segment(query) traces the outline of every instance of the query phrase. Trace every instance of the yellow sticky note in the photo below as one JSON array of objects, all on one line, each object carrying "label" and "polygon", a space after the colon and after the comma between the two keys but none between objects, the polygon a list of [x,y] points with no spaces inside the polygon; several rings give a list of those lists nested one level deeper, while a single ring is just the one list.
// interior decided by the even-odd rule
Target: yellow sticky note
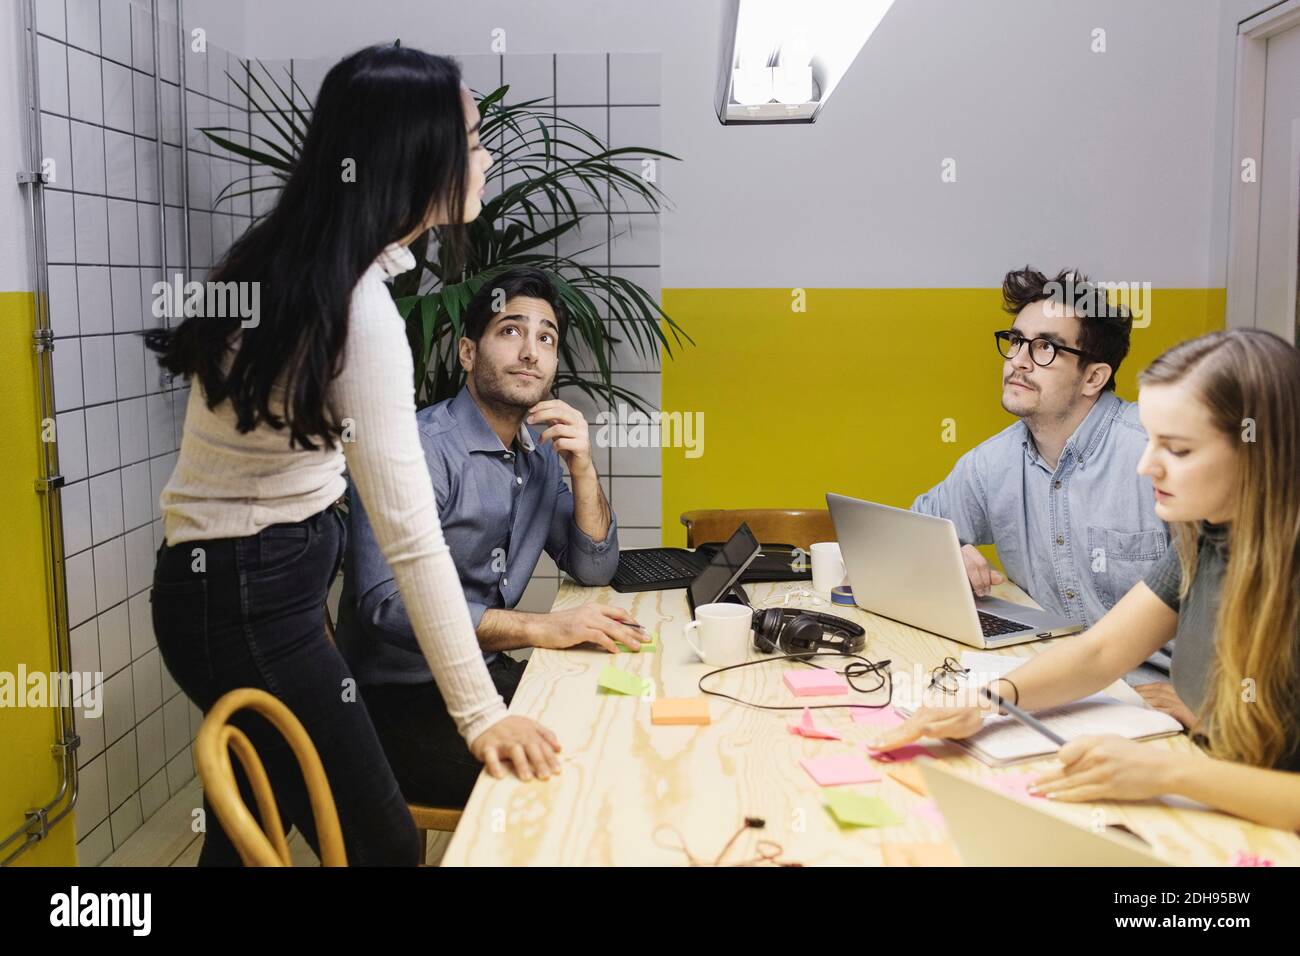
[{"label": "yellow sticky note", "polygon": [[888,804],[878,798],[841,790],[827,792],[825,796],[826,806],[834,816],[841,827],[879,827],[897,825],[904,821]]},{"label": "yellow sticky note", "polygon": [[962,865],[960,858],[953,847],[942,843],[901,843],[882,846],[884,865],[894,867],[953,867]]},{"label": "yellow sticky note", "polygon": [[702,698],[682,699],[660,698],[652,703],[651,722],[658,725],[708,725],[711,721],[710,713],[707,699]]},{"label": "yellow sticky note", "polygon": [[617,694],[639,697],[645,695],[651,685],[649,678],[643,678],[638,675],[608,665],[603,668],[598,678],[598,689]]},{"label": "yellow sticky note", "polygon": [[629,647],[620,641],[615,641],[617,647],[623,651],[633,653],[651,652],[660,650],[659,637],[658,633],[652,636],[647,634],[641,641],[638,650],[634,651]]}]

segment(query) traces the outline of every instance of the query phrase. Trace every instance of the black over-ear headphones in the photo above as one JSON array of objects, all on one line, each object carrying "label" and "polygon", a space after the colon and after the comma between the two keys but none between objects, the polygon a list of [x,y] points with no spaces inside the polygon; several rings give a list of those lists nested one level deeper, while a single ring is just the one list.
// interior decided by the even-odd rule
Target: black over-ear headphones
[{"label": "black over-ear headphones", "polygon": [[753,616],[754,648],[764,653],[800,654],[833,651],[844,655],[859,654],[866,646],[866,633],[863,627],[849,620],[828,614],[795,608],[779,608],[775,607],[755,611]]}]

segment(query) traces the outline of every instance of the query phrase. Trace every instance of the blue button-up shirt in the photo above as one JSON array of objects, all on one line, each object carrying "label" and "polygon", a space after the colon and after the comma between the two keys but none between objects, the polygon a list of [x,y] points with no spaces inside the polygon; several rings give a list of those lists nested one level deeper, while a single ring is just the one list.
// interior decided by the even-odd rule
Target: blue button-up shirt
[{"label": "blue button-up shirt", "polygon": [[[618,564],[617,533],[613,513],[604,541],[595,541],[575,524],[573,494],[564,481],[564,468],[553,444],[540,445],[525,422],[508,450],[486,420],[466,387],[453,398],[417,412],[422,445],[432,480],[443,533],[456,566],[475,629],[488,608],[514,608],[519,601],[544,549],[560,568],[584,585],[608,585]],[[384,559],[358,494],[351,494],[347,553],[336,640],[360,684],[422,683],[433,679],[417,642],[391,570]]]},{"label": "blue button-up shirt", "polygon": [[1021,420],[964,454],[941,485],[915,499],[912,510],[953,520],[961,544],[994,544],[1007,576],[1042,606],[1087,627],[1092,625],[1153,567],[1169,546],[1168,530],[1155,512],[1152,481],[1136,472],[1147,441],[1135,406],[1106,391],[1067,441],[1054,469],[1040,457],[1028,427]]}]

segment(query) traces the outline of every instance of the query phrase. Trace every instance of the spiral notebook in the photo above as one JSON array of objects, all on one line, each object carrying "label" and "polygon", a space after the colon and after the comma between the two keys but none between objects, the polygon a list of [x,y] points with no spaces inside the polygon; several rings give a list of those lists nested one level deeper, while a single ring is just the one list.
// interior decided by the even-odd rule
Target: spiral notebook
[{"label": "spiral notebook", "polygon": [[[1068,705],[1034,712],[1034,716],[1066,740],[1084,736],[1111,734],[1135,740],[1151,739],[1182,733],[1183,727],[1176,719],[1141,703],[1141,698],[1121,680],[1106,690]],[[1056,752],[1057,746],[1050,740],[1011,717],[993,716],[986,719],[982,729],[970,737],[949,742],[964,749],[989,766],[1000,767],[1042,758]],[[964,680],[978,685],[1005,674],[1026,662],[1027,657],[966,651],[961,658],[962,667],[970,669]],[[909,716],[920,704],[919,697],[904,687],[895,693],[894,708]]]}]

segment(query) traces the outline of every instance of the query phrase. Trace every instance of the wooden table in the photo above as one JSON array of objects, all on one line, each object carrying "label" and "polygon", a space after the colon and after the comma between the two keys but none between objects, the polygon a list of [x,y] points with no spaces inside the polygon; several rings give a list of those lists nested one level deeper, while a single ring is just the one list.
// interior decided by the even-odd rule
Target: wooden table
[{"label": "wooden table", "polygon": [[[556,598],[556,610],[598,601],[631,609],[648,631],[661,634],[660,652],[612,655],[598,650],[534,651],[510,709],[539,721],[557,733],[563,745],[563,772],[546,783],[480,776],[442,865],[685,865],[684,853],[656,845],[655,830],[663,823],[677,827],[694,856],[713,860],[747,815],[765,818],[766,829],[744,833],[727,858],[732,861],[754,856],[755,841],[765,837],[783,846],[783,859],[810,865],[881,865],[885,843],[948,842],[946,831],[909,811],[925,799],[889,778],[849,789],[880,797],[906,817],[901,826],[841,830],[822,804],[824,792],[798,764],[803,757],[862,751],[870,728],[855,724],[848,709],[813,711],[819,726],[843,733],[843,741],[811,740],[788,732],[799,711],[771,712],[710,697],[712,723],[707,726],[651,726],[649,700],[597,693],[597,675],[607,663],[653,679],[658,697],[696,697],[698,678],[708,670],[686,646],[681,627],[689,619],[684,590],[624,594],[565,583]],[[1060,804],[1042,800],[1044,808],[1086,826],[1102,813],[1106,823],[1121,823],[1143,836],[1162,858],[1178,864],[1225,865],[1242,850],[1284,864],[1300,864],[1300,837],[1211,811],[1153,803]],[[934,668],[948,655],[959,658],[965,646],[860,610],[804,604],[856,620],[868,630],[867,658],[892,660],[894,673]],[[709,686],[744,699],[775,704],[844,702],[846,698],[793,698],[781,682],[782,671],[798,664],[775,662],[720,675]],[[993,770],[953,747],[942,747],[944,765],[980,778],[1047,770],[1052,759]],[[746,585],[755,606],[779,602],[791,584]],[[1148,741],[1145,747],[1195,749],[1184,735]],[[1049,641],[1011,647],[1000,653],[1026,657],[1042,651]],[[1033,603],[1013,585],[1001,585],[994,593],[1027,604]],[[848,698],[878,705],[886,699],[880,692]]]}]

